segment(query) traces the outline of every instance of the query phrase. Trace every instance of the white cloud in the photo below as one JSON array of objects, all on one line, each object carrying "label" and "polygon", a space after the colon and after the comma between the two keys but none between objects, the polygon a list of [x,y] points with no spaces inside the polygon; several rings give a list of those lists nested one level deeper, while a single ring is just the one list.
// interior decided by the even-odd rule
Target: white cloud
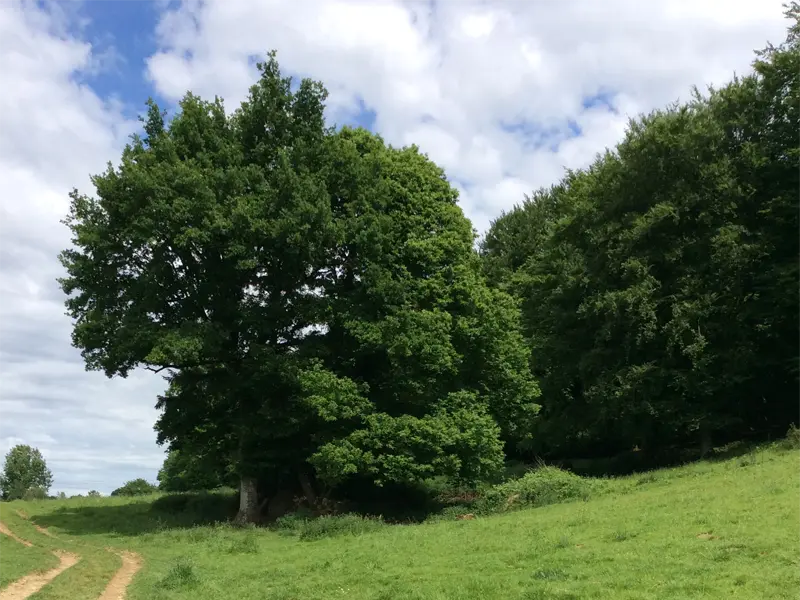
[{"label": "white cloud", "polygon": [[[521,199],[521,190],[555,182],[567,167],[580,167],[621,138],[628,117],[688,96],[692,84],[725,83],[735,72],[747,72],[755,49],[783,38],[785,29],[780,0],[722,2],[718,0],[663,0],[658,2],[573,0],[569,2],[469,1],[402,2],[380,1],[293,1],[212,0],[185,4],[165,12],[158,31],[161,48],[149,61],[149,75],[161,93],[176,100],[187,88],[205,96],[222,95],[232,110],[239,103],[256,74],[246,59],[276,47],[282,67],[291,72],[323,80],[331,91],[330,117],[341,121],[354,111],[358,98],[376,113],[376,129],[392,143],[416,142],[467,190],[462,205],[479,229],[484,229],[491,218]],[[609,91],[614,113],[607,106],[584,108],[585,99]],[[526,125],[529,135],[511,134],[500,123]],[[581,127],[582,136],[567,140],[570,121]]]},{"label": "white cloud", "polygon": [[89,174],[103,171],[106,161],[117,157],[134,124],[125,120],[114,105],[99,98],[87,86],[76,83],[76,76],[97,68],[97,59],[89,45],[68,35],[64,12],[43,10],[32,3],[4,3],[0,8],[0,133],[0,453],[20,442],[40,447],[55,477],[54,491],[85,492],[92,487],[107,492],[134,476],[153,478],[163,458],[153,432],[155,396],[164,386],[160,379],[139,373],[126,380],[109,381],[101,373],[86,373],[79,352],[70,346],[71,323],[64,314],[63,297],[54,279],[63,274],[56,254],[69,245],[69,233],[59,221],[66,215],[69,191],[74,186],[91,193]]}]

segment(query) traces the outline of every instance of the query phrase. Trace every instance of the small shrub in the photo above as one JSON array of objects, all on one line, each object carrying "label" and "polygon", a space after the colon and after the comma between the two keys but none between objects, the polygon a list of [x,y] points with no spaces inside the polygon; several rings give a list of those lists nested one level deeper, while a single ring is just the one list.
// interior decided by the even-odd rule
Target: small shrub
[{"label": "small shrub", "polygon": [[101,497],[102,495],[99,491],[95,490],[90,490],[87,494],[88,497]]},{"label": "small shrub", "polygon": [[160,586],[166,589],[194,588],[199,583],[199,579],[195,571],[193,563],[188,558],[180,558],[169,570],[166,575],[159,583]]},{"label": "small shrub", "polygon": [[795,424],[791,424],[787,432],[785,440],[785,446],[792,449],[796,449],[800,448],[800,429]]},{"label": "small shrub", "polygon": [[529,472],[520,478],[490,488],[485,491],[482,498],[476,502],[473,512],[490,513],[503,512],[528,507],[535,507],[578,499],[588,499],[601,485],[601,481],[582,477],[555,467],[543,466],[534,471]]}]

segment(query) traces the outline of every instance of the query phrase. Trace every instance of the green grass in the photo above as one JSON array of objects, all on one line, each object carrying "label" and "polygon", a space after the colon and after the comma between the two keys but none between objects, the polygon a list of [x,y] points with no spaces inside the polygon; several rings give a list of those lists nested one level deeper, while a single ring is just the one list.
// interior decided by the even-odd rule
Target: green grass
[{"label": "green grass", "polygon": [[[74,549],[85,557],[83,577],[77,574],[78,565],[55,580],[48,595],[39,594],[34,599],[91,598],[82,590],[93,585],[95,597],[114,568],[106,545],[140,552],[146,563],[128,591],[130,600],[188,599],[197,600],[221,598],[303,600],[341,598],[358,600],[467,599],[673,599],[795,599],[800,585],[800,452],[772,445],[738,457],[610,480],[569,502],[513,511],[466,521],[443,521],[414,525],[359,524],[352,516],[345,524],[302,525],[305,535],[288,535],[281,529],[236,528],[225,525],[177,528],[151,507],[153,499],[112,498],[12,503],[62,538],[45,541],[18,518],[9,518],[8,524],[24,538]],[[3,551],[4,578],[7,556]]]},{"label": "green grass", "polygon": [[57,565],[59,561],[52,553],[45,549],[37,546],[27,547],[4,535],[0,535],[0,588],[4,587],[13,581],[29,573],[36,571],[45,571]]}]

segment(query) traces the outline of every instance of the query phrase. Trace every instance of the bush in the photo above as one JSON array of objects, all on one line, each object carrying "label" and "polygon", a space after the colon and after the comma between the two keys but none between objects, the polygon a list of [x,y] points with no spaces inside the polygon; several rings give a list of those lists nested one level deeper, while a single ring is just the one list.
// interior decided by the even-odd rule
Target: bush
[{"label": "bush", "polygon": [[140,478],[126,482],[123,486],[112,491],[111,496],[137,496],[153,494],[158,491],[158,488],[154,485],[141,478]]},{"label": "bush", "polygon": [[788,448],[795,449],[800,448],[800,428],[799,428],[793,424],[791,424],[787,432],[785,440],[785,444]]},{"label": "bush", "polygon": [[173,564],[165,576],[159,583],[160,587],[171,590],[193,588],[200,582],[195,570],[193,562],[189,558],[181,557]]},{"label": "bush", "polygon": [[516,479],[488,488],[475,503],[470,512],[484,514],[504,512],[521,508],[542,506],[577,499],[587,499],[602,485],[599,480],[584,478],[572,473],[550,466],[543,466]]},{"label": "bush", "polygon": [[293,514],[282,517],[277,520],[275,526],[281,533],[297,536],[301,540],[308,541],[345,535],[358,535],[375,531],[385,526],[384,522],[381,518],[367,517],[351,513],[349,514],[324,516],[313,518],[306,517],[301,514]]},{"label": "bush", "polygon": [[95,490],[90,490],[87,494],[88,497],[101,497],[101,493],[99,491]]}]

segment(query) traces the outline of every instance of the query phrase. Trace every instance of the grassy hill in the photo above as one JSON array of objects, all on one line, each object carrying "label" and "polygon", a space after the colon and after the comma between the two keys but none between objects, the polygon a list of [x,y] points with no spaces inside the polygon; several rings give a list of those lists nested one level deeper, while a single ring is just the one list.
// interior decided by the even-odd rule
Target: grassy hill
[{"label": "grassy hill", "polygon": [[[120,563],[120,557],[105,551],[106,547],[131,550],[142,556],[145,564],[129,588],[128,599],[215,599],[220,598],[301,600],[343,598],[360,600],[465,599],[729,599],[796,599],[800,583],[800,452],[771,444],[736,457],[599,482],[584,499],[468,520],[390,526],[370,521],[328,519],[308,536],[309,530],[237,529],[229,526],[179,527],[152,507],[155,499],[93,498],[8,503],[0,506],[0,518],[14,533],[35,543],[33,550],[0,536],[3,582],[35,565],[47,568],[53,557],[40,549],[61,548],[80,554],[83,559],[31,598],[40,599],[95,599]],[[35,528],[34,522],[59,537],[51,538]]]}]

